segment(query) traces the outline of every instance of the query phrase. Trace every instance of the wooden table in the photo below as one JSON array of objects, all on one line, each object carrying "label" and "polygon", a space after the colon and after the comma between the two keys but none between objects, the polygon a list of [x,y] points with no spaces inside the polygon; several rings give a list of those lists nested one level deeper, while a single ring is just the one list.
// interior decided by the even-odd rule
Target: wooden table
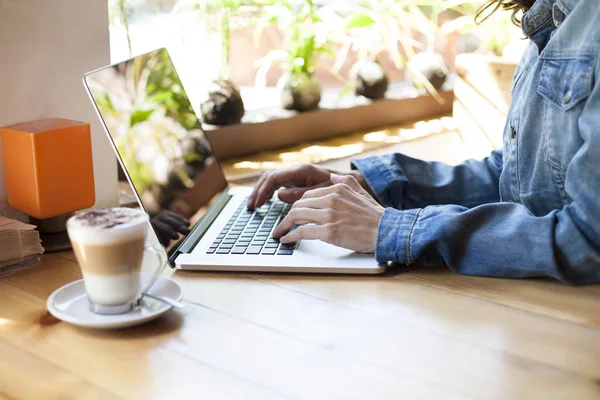
[{"label": "wooden table", "polygon": [[0,398],[17,399],[328,399],[595,399],[600,397],[600,286],[577,288],[546,280],[509,280],[463,277],[441,268],[400,268],[383,276],[332,276],[265,274],[221,274],[177,272],[172,276],[184,287],[186,309],[170,313],[147,325],[121,331],[97,331],[75,327],[50,317],[44,305],[49,294],[62,285],[81,277],[72,253],[46,254],[40,266],[0,278]]},{"label": "wooden table", "polygon": [[[0,398],[17,399],[304,399],[308,400],[369,399],[600,399],[600,286],[573,288],[551,280],[509,280],[462,277],[443,268],[398,268],[382,276],[340,276],[169,272],[183,287],[186,306],[144,326],[118,331],[97,331],[74,327],[51,317],[44,306],[48,296],[60,286],[80,278],[80,271],[72,253],[46,254],[38,267],[0,278]],[[412,155],[420,156],[409,148],[402,149]]]}]

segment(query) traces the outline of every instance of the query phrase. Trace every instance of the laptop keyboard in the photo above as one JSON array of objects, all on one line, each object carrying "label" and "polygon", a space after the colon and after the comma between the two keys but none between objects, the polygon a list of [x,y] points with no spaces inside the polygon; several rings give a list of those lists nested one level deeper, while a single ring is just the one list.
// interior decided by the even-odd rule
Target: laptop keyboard
[{"label": "laptop keyboard", "polygon": [[270,201],[254,211],[246,209],[247,198],[240,205],[207,251],[206,254],[267,255],[292,255],[297,243],[283,244],[271,236],[273,230],[285,217],[289,211],[291,206],[277,199]]}]

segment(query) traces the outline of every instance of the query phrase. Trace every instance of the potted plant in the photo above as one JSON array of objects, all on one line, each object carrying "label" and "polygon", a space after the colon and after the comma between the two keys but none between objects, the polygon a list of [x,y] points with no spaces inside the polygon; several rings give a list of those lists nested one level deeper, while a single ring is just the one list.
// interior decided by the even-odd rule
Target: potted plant
[{"label": "potted plant", "polygon": [[[431,2],[432,6],[424,6],[425,1],[371,0],[362,0],[358,4],[341,6],[335,5],[329,6],[333,12],[326,13],[330,18],[329,23],[337,28],[331,39],[341,46],[332,69],[333,74],[338,74],[351,53],[357,53],[358,60],[351,69],[349,89],[360,95],[372,99],[384,98],[388,85],[389,77],[378,59],[385,51],[396,68],[405,70],[416,86],[422,86],[431,94],[439,99],[438,91],[445,80],[447,73],[443,58],[432,55],[432,50],[423,53],[426,45],[414,39],[416,32],[425,38],[429,47],[434,43],[437,26],[437,2]],[[425,8],[430,8],[429,16],[425,13]]]},{"label": "potted plant", "polygon": [[207,17],[207,21],[211,21],[212,16],[217,15],[217,29],[221,36],[221,62],[219,78],[213,81],[208,92],[208,97],[200,106],[201,115],[204,123],[212,125],[227,125],[236,124],[240,122],[245,112],[244,104],[239,89],[230,79],[230,40],[232,20],[247,2],[240,0],[180,0],[175,7],[175,11],[188,10],[199,10]]},{"label": "potted plant", "polygon": [[285,72],[279,81],[277,85],[281,92],[281,101],[283,108],[302,112],[318,109],[321,98],[321,86],[314,76],[314,71],[320,56],[324,53],[331,53],[328,47],[327,27],[322,24],[313,1],[309,0],[303,0],[300,4],[291,0],[284,0],[274,1],[256,1],[263,4],[263,16],[257,26],[256,37],[260,32],[267,22],[277,24],[284,36],[284,48],[272,50],[268,55],[257,62],[258,68],[256,76],[257,87],[266,85],[266,76],[271,67],[276,63],[281,64]]}]

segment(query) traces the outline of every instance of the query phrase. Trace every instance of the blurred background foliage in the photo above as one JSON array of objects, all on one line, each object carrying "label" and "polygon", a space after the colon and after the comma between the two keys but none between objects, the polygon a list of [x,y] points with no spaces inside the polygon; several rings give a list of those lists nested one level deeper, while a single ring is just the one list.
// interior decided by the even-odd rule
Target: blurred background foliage
[{"label": "blurred background foliage", "polygon": [[[483,1],[451,0],[109,0],[109,17],[112,61],[117,62],[165,46],[173,58],[193,104],[186,103],[183,85],[161,52],[148,55],[158,72],[147,74],[133,66],[135,87],[130,114],[118,115],[107,95],[99,98],[102,107],[115,113],[129,129],[117,142],[136,187],[152,193],[158,203],[170,201],[164,194],[175,185],[181,190],[190,186],[196,174],[203,169],[209,154],[204,146],[198,110],[213,79],[229,79],[241,87],[246,109],[273,107],[272,98],[265,95],[264,88],[290,77],[301,75],[308,80],[307,87],[319,101],[321,87],[353,88],[352,66],[364,62],[375,63],[385,69],[390,81],[409,80],[436,96],[431,79],[410,63],[421,55],[433,54],[442,59],[444,73],[453,71],[453,57],[460,53],[473,52],[517,60],[526,44],[521,31],[512,24],[509,13],[497,13],[481,24],[476,24],[474,18]],[[150,147],[166,159],[166,174],[163,178],[164,191],[151,187],[157,177],[132,149]]]},{"label": "blurred background foliage", "polygon": [[[101,74],[92,76],[90,86],[117,148],[133,182],[138,192],[143,193],[155,189],[151,186],[157,182],[163,187],[175,182],[182,187],[191,187],[196,174],[203,169],[210,152],[205,144],[200,122],[196,116],[167,52],[163,51],[154,51],[136,58],[132,61],[104,70]],[[160,197],[164,197],[164,193],[156,193]]]},{"label": "blurred background foliage", "polygon": [[[163,46],[167,47],[176,59],[176,64],[196,72],[187,71],[181,75],[194,75],[199,92],[207,87],[212,79],[219,77],[229,79],[241,86],[264,85],[269,74],[269,82],[274,81],[271,75],[289,72],[302,72],[311,74],[316,69],[326,70],[342,87],[349,78],[348,71],[342,68],[349,57],[360,60],[382,58],[390,60],[392,67],[402,72],[407,66],[407,62],[419,52],[434,51],[444,54],[451,68],[453,63],[452,56],[461,52],[478,52],[501,56],[505,48],[512,43],[522,42],[520,30],[511,24],[509,13],[498,13],[481,25],[474,24],[474,16],[483,1],[447,0],[109,0],[111,31],[111,47],[113,62]],[[241,39],[233,33],[237,31],[253,34],[255,47],[232,43]],[[278,37],[267,49],[259,48],[267,36],[273,37],[273,29]],[[246,70],[241,78],[235,76],[242,67]],[[276,64],[280,67],[279,72],[270,70]],[[252,81],[246,78],[252,73]],[[332,86],[327,82],[321,82],[326,86]]]}]

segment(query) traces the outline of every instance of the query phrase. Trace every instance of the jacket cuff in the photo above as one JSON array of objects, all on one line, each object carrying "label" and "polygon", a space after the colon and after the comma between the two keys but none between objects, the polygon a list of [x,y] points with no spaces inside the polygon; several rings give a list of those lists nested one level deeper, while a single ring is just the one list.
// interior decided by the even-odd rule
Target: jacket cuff
[{"label": "jacket cuff", "polygon": [[[385,206],[395,206],[394,200],[393,189],[398,187],[398,183],[396,177],[381,158],[376,156],[372,156],[363,159],[351,161],[351,167],[353,170],[357,170],[362,174],[378,201]],[[398,200],[401,194],[397,194]]]},{"label": "jacket cuff", "polygon": [[420,213],[422,209],[399,210],[387,207],[379,223],[376,242],[375,255],[378,262],[383,263],[391,261],[403,264],[411,264],[413,261],[411,254],[410,243],[413,229]]}]

